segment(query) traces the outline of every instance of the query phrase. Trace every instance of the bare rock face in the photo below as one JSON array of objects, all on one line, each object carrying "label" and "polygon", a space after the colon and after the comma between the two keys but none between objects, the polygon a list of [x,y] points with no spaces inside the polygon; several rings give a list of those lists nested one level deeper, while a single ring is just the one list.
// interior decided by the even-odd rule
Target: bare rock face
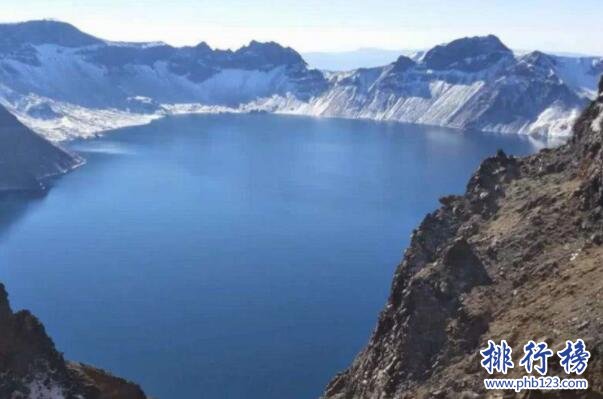
[{"label": "bare rock face", "polygon": [[[603,398],[603,99],[602,95],[584,111],[574,127],[574,136],[570,143],[553,150],[544,150],[535,155],[519,159],[505,155],[502,151],[484,161],[469,182],[465,195],[444,197],[441,208],[427,216],[416,231],[394,276],[390,295],[369,343],[348,369],[335,377],[327,387],[323,397],[329,399],[446,398],[503,397],[501,392],[485,392],[482,379],[489,377],[479,364],[479,351],[489,339],[497,341],[505,338],[517,353],[528,340],[546,341],[553,350],[559,350],[567,339],[583,338],[592,357],[584,376],[591,383],[588,392],[577,391],[504,393],[505,398],[578,397]],[[548,361],[553,375],[562,375],[555,356]],[[517,366],[508,376],[512,378],[524,375],[525,370]]]},{"label": "bare rock face", "polygon": [[46,333],[43,325],[28,311],[13,312],[10,307],[4,286],[0,283],[0,397],[10,399],[78,398],[95,399],[145,399],[146,397],[141,388],[130,382],[113,376],[99,369],[76,363],[68,363],[56,349],[52,340]]}]

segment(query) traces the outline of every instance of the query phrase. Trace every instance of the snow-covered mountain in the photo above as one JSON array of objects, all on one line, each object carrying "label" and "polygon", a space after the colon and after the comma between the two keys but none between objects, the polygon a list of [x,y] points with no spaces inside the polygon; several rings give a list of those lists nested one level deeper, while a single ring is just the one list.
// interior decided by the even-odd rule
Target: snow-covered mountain
[{"label": "snow-covered mountain", "polygon": [[[2,55],[1,81],[12,90],[21,93],[28,91],[44,97],[89,107],[129,107],[129,98],[139,96],[149,97],[158,102],[201,102],[234,106],[267,95],[293,92],[306,99],[325,87],[326,82],[320,72],[306,70],[304,60],[293,50],[274,43],[262,43],[254,42],[236,51],[212,50],[205,42],[193,47],[176,48],[162,43],[131,44],[127,43],[107,43],[78,32],[72,26],[50,21],[43,21],[13,25],[21,35],[3,36]],[[53,27],[64,33],[44,36],[40,31],[52,31]]]},{"label": "snow-covered mountain", "polygon": [[401,56],[392,64],[382,67],[356,70],[351,72],[335,74],[330,79],[331,86],[329,90],[307,102],[288,98],[275,97],[262,103],[263,109],[311,115],[387,120],[499,132],[562,135],[569,134],[574,120],[590,98],[594,97],[598,78],[603,70],[603,61],[599,58],[576,58],[553,56],[538,52],[517,56],[494,36],[462,38],[431,49],[418,59]]},{"label": "snow-covered mountain", "polygon": [[413,59],[403,56],[387,66],[337,73],[329,73],[311,69],[297,52],[274,43],[252,43],[235,51],[211,49],[207,44],[177,48],[161,43],[126,43],[105,41],[84,33],[69,24],[52,21],[33,21],[24,23],[0,25],[0,102],[30,127],[55,140],[76,136],[84,136],[126,125],[146,123],[165,114],[189,112],[242,112],[254,110],[331,117],[366,118],[505,132],[559,135],[569,134],[569,128],[588,98],[594,95],[598,76],[603,70],[603,60],[594,57],[576,58],[554,56],[536,52],[517,56],[494,36],[466,38],[436,47]]},{"label": "snow-covered mountain", "polygon": [[53,21],[33,21],[24,23],[0,25],[0,101],[32,128],[59,139],[72,132],[80,135],[113,128],[126,124],[144,123],[163,110],[158,104],[195,103],[233,107],[267,96],[293,94],[301,100],[308,100],[327,89],[327,82],[321,72],[308,69],[304,61],[297,52],[274,43],[252,42],[236,51],[211,49],[207,44],[201,43],[194,47],[177,48],[161,43],[119,43],[103,41],[79,31],[71,25]]}]

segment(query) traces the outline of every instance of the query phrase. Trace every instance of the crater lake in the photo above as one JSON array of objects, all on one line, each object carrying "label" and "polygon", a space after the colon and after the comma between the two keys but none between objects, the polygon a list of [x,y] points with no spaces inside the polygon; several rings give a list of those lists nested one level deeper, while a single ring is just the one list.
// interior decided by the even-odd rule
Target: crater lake
[{"label": "crater lake", "polygon": [[427,213],[437,209],[439,196],[461,192],[480,161],[500,148],[510,154],[525,155],[537,149],[527,138],[394,123],[252,114],[171,116],[148,125],[113,131],[100,138],[65,144],[88,160],[86,165],[55,181],[47,196],[31,199],[4,197],[0,201],[0,280],[6,284],[14,309],[28,308],[40,318],[64,356],[100,367],[139,383],[149,395],[160,398],[299,399],[317,398],[334,374],[344,369],[367,341],[388,293],[393,274],[413,231]]}]

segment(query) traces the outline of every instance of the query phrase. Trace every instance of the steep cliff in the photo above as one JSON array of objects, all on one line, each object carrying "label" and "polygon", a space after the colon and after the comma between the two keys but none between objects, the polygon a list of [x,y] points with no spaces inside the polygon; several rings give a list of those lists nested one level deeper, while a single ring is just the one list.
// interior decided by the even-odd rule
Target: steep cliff
[{"label": "steep cliff", "polygon": [[137,385],[111,375],[101,370],[83,364],[66,362],[46,333],[42,324],[28,311],[13,312],[10,307],[4,286],[0,283],[0,397],[10,399],[68,399],[75,398],[98,399],[145,399],[145,395]]},{"label": "steep cliff", "polygon": [[23,125],[10,113],[0,106],[0,192],[13,190],[30,191],[44,190],[44,184],[47,179],[65,172],[81,164],[83,160],[76,155],[69,153],[35,133]]},{"label": "steep cliff", "polygon": [[[443,197],[441,208],[427,216],[413,235],[410,246],[395,274],[389,298],[368,345],[346,371],[336,376],[327,387],[324,398],[332,399],[355,398],[454,398],[501,397],[499,392],[485,392],[482,380],[488,376],[480,366],[479,350],[490,339],[497,341],[505,338],[517,353],[528,340],[546,341],[553,350],[559,350],[567,339],[583,338],[592,357],[584,376],[590,383],[590,392],[564,391],[546,394],[547,397],[603,397],[603,149],[603,80],[599,97],[583,113],[574,126],[574,138],[564,146],[519,159],[501,153],[485,160],[469,181],[465,195]],[[525,391],[520,394],[506,392],[507,397],[539,398],[543,393]],[[556,357],[550,359],[553,374],[562,375]],[[522,376],[523,368],[516,366],[509,376]]]}]

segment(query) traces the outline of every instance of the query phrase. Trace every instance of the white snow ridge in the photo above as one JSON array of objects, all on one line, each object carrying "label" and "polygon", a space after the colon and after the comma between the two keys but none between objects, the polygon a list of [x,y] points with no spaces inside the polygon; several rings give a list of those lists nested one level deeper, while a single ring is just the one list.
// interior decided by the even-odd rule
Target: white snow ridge
[{"label": "white snow ridge", "polygon": [[[175,48],[162,43],[115,43],[93,38],[78,31],[83,37],[48,43],[38,37],[29,41],[23,26],[17,39],[8,37],[0,48],[0,102],[30,128],[54,141],[91,136],[121,127],[144,124],[170,114],[264,111],[274,113],[396,121],[468,129],[553,137],[567,137],[579,112],[594,95],[598,78],[603,69],[603,59],[595,57],[570,58],[549,55],[539,52],[516,55],[494,36],[464,38],[436,47],[415,58],[402,57],[387,66],[336,73],[330,73],[309,69],[299,54],[278,44],[253,42],[237,51],[213,50],[203,42],[194,47]],[[4,25],[3,29],[9,29],[17,25]],[[26,26],[34,30],[36,22]],[[53,22],[59,28],[66,24]]]}]

